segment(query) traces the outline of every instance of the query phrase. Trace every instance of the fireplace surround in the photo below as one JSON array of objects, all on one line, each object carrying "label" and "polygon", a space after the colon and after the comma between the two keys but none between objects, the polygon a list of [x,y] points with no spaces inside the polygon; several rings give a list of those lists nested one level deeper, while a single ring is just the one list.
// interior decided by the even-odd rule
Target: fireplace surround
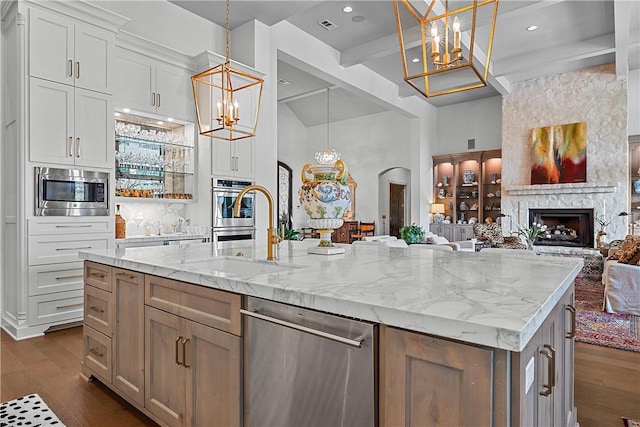
[{"label": "fireplace surround", "polygon": [[547,226],[546,232],[534,242],[534,245],[550,246],[585,247],[592,248],[594,244],[594,209],[558,209],[544,208],[545,209],[529,208],[529,224],[534,222],[543,224]]}]

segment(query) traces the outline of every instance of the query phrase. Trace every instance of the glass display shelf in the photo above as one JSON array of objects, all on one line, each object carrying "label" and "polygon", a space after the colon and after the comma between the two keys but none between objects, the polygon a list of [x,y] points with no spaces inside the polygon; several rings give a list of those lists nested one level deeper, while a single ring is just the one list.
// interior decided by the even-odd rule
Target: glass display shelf
[{"label": "glass display shelf", "polygon": [[115,195],[117,199],[171,199],[192,200],[194,191],[194,180],[195,150],[188,129],[194,126],[175,123],[165,123],[161,126],[147,118],[131,115],[125,116],[116,120],[115,151],[115,174],[116,182]]}]

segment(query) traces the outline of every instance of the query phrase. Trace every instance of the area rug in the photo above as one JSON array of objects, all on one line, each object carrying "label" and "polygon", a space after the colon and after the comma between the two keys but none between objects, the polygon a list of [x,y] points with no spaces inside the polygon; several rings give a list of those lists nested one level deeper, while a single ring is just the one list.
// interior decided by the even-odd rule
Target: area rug
[{"label": "area rug", "polygon": [[640,352],[640,317],[632,315],[608,313],[603,311],[604,287],[599,279],[583,277],[577,277],[576,282],[575,300],[576,306],[576,341],[626,350]]},{"label": "area rug", "polygon": [[31,394],[6,402],[0,403],[0,425],[9,427],[18,426],[41,427],[50,426],[63,427],[65,426],[45,403],[38,394]]}]

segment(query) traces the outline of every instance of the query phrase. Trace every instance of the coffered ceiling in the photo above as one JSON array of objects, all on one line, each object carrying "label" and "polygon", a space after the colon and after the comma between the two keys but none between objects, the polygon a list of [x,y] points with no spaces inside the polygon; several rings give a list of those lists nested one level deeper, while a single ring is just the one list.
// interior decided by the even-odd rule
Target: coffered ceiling
[{"label": "coffered ceiling", "polygon": [[[399,97],[416,96],[437,107],[508,93],[511,83],[607,63],[616,62],[618,75],[626,75],[627,71],[640,68],[640,1],[636,0],[552,0],[540,1],[500,0],[493,49],[489,87],[426,99],[403,80],[399,46],[392,0],[296,1],[257,1],[231,0],[230,25],[232,29],[254,19],[270,26],[285,19],[340,52],[342,65],[348,67],[361,64],[397,84]],[[278,101],[288,105],[306,126],[326,123],[326,93],[323,89],[332,85],[320,78],[279,60],[278,67],[278,80],[286,82],[278,85]],[[331,121],[361,116],[383,111],[382,107],[348,93],[344,89],[335,88],[331,92]],[[221,0],[170,0],[175,4],[224,27],[225,23],[225,2]],[[480,43],[488,37],[488,26],[480,26],[476,36]],[[330,32],[318,23],[326,19],[336,26]],[[349,13],[342,12],[342,8],[348,5],[354,9]],[[525,31],[531,24],[539,27],[534,31]]]}]

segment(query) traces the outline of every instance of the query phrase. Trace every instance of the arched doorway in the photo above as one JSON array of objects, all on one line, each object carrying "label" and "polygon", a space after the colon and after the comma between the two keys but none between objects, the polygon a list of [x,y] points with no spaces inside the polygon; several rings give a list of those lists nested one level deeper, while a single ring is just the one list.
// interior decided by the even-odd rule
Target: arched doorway
[{"label": "arched doorway", "polygon": [[388,234],[393,236],[400,237],[399,230],[403,226],[409,221],[410,215],[410,187],[411,173],[409,169],[401,167],[387,169],[378,175],[379,207],[379,216],[382,220],[379,234]]}]

